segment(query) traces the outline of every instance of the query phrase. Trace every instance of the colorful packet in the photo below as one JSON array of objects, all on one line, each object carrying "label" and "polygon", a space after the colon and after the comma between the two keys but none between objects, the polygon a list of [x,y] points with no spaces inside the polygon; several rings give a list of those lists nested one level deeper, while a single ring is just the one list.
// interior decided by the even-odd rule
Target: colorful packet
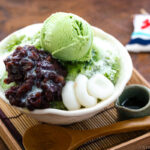
[{"label": "colorful packet", "polygon": [[134,30],[131,36],[131,38],[129,42],[126,46],[126,48],[128,51],[135,52],[149,52],[150,50],[150,15],[148,14],[138,14],[134,16],[133,22]]}]

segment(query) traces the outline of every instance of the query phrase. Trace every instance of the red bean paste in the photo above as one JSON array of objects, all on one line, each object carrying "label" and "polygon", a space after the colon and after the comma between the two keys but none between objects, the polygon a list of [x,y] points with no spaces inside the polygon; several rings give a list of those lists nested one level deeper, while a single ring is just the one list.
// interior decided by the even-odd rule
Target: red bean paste
[{"label": "red bean paste", "polygon": [[62,89],[65,84],[65,82],[64,78],[66,77],[67,73],[61,64],[48,53],[44,51],[40,50],[38,50],[33,46],[28,46],[20,47],[20,46],[16,48],[16,50],[11,55],[7,57],[4,61],[8,74],[8,78],[3,81],[7,84],[14,82],[17,84],[13,86],[5,92],[5,97],[9,100],[10,104],[21,107],[26,107],[30,110],[47,108],[51,107],[50,104],[51,101],[62,101],[62,99],[61,95]]}]

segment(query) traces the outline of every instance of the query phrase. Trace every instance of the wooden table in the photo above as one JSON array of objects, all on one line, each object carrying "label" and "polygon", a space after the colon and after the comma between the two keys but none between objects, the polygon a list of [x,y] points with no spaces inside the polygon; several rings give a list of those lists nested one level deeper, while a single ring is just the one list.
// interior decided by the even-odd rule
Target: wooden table
[{"label": "wooden table", "polygon": [[[27,25],[35,23],[42,22],[52,13],[60,11],[67,12],[71,12],[76,14],[84,18],[91,24],[100,28],[109,33],[113,35],[118,39],[124,44],[128,42],[133,29],[131,16],[134,14],[140,13],[140,9],[143,8],[149,12],[150,6],[150,1],[148,0],[109,0],[0,0],[0,40],[12,32]],[[149,77],[150,71],[149,67],[150,65],[150,53],[142,53],[138,54],[131,54],[135,68],[150,82],[150,75]],[[2,142],[0,138],[0,149],[7,150]]]}]

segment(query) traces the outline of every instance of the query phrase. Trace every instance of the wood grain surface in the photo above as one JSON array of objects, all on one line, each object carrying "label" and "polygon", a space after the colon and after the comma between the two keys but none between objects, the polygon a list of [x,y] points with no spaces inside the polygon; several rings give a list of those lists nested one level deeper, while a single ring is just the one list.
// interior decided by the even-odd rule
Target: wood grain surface
[{"label": "wood grain surface", "polygon": [[[93,0],[0,0],[0,40],[12,32],[25,26],[31,24],[35,23],[42,22],[52,13],[60,11],[69,12],[74,13],[84,18],[91,24],[98,27],[111,34],[121,41],[125,45],[129,40],[133,29],[132,20],[132,15],[139,13],[141,8],[143,8],[150,12],[150,0]],[[150,53],[142,53],[138,54],[131,54],[135,68],[150,82],[150,75],[149,77],[150,71],[149,67],[150,65]],[[1,149],[1,141],[0,144],[0,150]]]},{"label": "wood grain surface", "polygon": [[0,150],[8,150],[8,149],[0,137]]}]

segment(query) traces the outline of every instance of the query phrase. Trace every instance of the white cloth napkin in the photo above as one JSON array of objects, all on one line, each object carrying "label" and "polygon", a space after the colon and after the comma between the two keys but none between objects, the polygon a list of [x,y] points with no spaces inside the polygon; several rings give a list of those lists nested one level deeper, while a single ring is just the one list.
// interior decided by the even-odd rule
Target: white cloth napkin
[{"label": "white cloth napkin", "polygon": [[126,48],[128,51],[135,52],[149,52],[150,50],[150,15],[148,14],[138,14],[134,16],[133,22],[134,30],[131,36],[131,38],[129,42],[126,46]]}]

